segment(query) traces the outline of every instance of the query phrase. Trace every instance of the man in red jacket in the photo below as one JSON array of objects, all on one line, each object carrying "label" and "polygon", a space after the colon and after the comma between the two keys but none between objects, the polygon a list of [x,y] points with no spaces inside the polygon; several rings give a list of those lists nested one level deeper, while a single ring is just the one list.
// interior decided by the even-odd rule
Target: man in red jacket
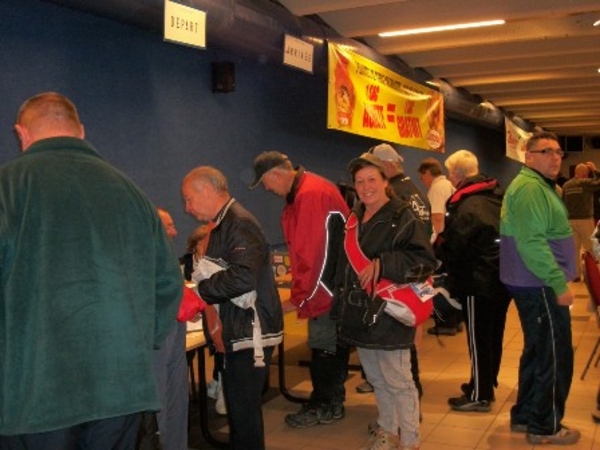
[{"label": "man in red jacket", "polygon": [[331,319],[332,291],[326,286],[340,248],[343,225],[349,209],[338,188],[326,179],[308,172],[302,167],[294,167],[287,156],[275,151],[261,153],[254,161],[255,179],[250,187],[254,188],[262,182],[265,189],[283,197],[286,202],[282,217],[282,226],[290,257],[292,274],[291,303],[296,307],[298,317],[308,319],[308,344],[312,351],[310,370],[313,390],[307,403],[303,405],[298,413],[286,415],[285,421],[288,425],[297,428],[309,427],[319,424],[329,424],[344,417],[345,383],[348,369],[348,348],[337,346],[336,322]]}]

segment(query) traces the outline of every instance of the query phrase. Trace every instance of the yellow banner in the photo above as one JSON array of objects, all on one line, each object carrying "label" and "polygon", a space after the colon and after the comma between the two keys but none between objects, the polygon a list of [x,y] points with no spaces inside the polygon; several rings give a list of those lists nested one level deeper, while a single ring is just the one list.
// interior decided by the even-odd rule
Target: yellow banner
[{"label": "yellow banner", "polygon": [[438,92],[406,79],[378,64],[353,52],[346,50],[340,45],[329,43],[328,120],[328,128],[370,137],[381,141],[397,143],[422,149],[444,152],[445,139],[443,95]]}]

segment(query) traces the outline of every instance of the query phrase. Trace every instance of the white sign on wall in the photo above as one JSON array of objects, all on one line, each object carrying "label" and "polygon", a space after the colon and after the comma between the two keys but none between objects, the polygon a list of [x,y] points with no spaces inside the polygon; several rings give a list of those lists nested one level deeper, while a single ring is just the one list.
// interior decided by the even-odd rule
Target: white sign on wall
[{"label": "white sign on wall", "polygon": [[164,40],[198,48],[206,48],[206,13],[202,11],[167,0],[165,0],[164,29]]},{"label": "white sign on wall", "polygon": [[302,40],[285,34],[284,45],[284,53],[283,64],[295,67],[311,73],[313,73],[313,63],[314,49],[313,45]]}]

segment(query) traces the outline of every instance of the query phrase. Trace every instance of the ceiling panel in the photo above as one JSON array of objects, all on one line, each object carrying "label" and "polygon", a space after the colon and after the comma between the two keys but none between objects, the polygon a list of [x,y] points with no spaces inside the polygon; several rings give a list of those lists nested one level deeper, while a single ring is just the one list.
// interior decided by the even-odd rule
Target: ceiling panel
[{"label": "ceiling panel", "polygon": [[[295,15],[316,15],[342,36],[360,39],[384,55],[397,56],[413,68],[421,68],[431,75],[488,101],[510,114],[514,113],[544,128],[562,135],[600,136],[600,40],[600,26],[592,26],[600,17],[600,0],[504,0],[500,2],[471,0],[278,0]],[[503,18],[507,23],[501,26],[382,39],[377,33],[393,30],[479,21]]]}]

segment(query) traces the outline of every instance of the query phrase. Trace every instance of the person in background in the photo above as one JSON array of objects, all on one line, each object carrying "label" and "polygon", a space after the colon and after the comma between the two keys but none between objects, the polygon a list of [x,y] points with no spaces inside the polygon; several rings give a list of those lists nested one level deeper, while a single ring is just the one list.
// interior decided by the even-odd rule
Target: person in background
[{"label": "person in background", "polygon": [[[439,235],[443,232],[446,215],[446,202],[456,190],[452,183],[443,174],[442,166],[439,161],[434,158],[427,158],[422,160],[417,170],[419,174],[419,178],[428,190],[427,194],[431,207],[431,219],[433,231],[431,242],[434,243]],[[459,310],[450,312],[444,317],[444,321],[442,325],[436,323],[436,326],[428,328],[428,334],[454,336],[458,332],[462,331],[462,314]],[[440,267],[437,273],[444,273],[444,268]]]},{"label": "person in background", "polygon": [[[391,145],[383,143],[371,148],[368,152],[381,159],[383,166],[385,175],[396,196],[404,200],[410,205],[414,212],[416,217],[423,221],[430,230],[431,228],[431,207],[428,200],[415,185],[410,178],[404,174],[403,158],[396,151]],[[423,394],[423,388],[420,381],[419,372],[417,345],[413,344],[410,348],[411,356],[411,367],[413,378],[419,394],[419,399],[421,399]],[[422,334],[422,327],[418,326],[416,332],[415,343],[420,342]]]},{"label": "person in background", "polygon": [[[192,275],[201,259],[205,255],[211,228],[211,224],[205,224],[196,228],[190,235],[187,240],[187,253],[180,258],[185,278],[188,281],[192,281]],[[223,386],[221,381],[223,366],[223,353],[217,350],[210,337],[210,333],[206,333],[208,326],[205,315],[202,319],[209,351],[214,356],[213,371],[213,378],[207,385],[207,396],[215,400],[215,411],[220,415],[226,415],[226,409],[223,391]]]},{"label": "person in background", "polygon": [[394,191],[395,195],[409,203],[416,216],[431,228],[432,224],[431,207],[429,199],[418,189],[409,176],[405,175],[404,171],[403,158],[390,144],[383,143],[369,149],[369,153],[373,154],[381,160],[383,165],[385,174],[390,184]]},{"label": "person in background", "polygon": [[159,207],[157,210],[159,216],[164,227],[166,232],[170,239],[174,239],[178,233],[176,227],[172,218],[169,212],[164,209]]},{"label": "person in background", "polygon": [[73,102],[59,93],[45,92],[30,98],[19,109],[15,127],[23,153],[0,168],[0,308],[0,387],[0,449],[71,450],[134,449],[142,411],[158,411],[160,403],[152,370],[153,353],[174,326],[183,288],[181,274],[175,255],[154,206],[130,179],[107,163],[84,137],[84,130]]},{"label": "person in background", "polygon": [[375,302],[367,292],[381,277],[399,284],[425,281],[433,272],[437,264],[429,239],[429,231],[425,223],[418,219],[408,203],[395,196],[386,176],[383,162],[373,154],[367,152],[350,162],[348,170],[351,175],[360,201],[354,208],[348,219],[357,222],[355,239],[361,251],[369,261],[368,265],[357,273],[354,269],[346,250],[340,253],[338,267],[336,271],[336,303],[332,311],[339,324],[339,339],[348,345],[357,347],[360,360],[368,379],[373,386],[379,415],[377,425],[368,442],[361,450],[383,450],[400,448],[405,449],[419,449],[419,403],[418,394],[411,371],[410,347],[414,344],[415,328],[405,325],[383,312],[377,315],[377,319],[371,324],[364,322],[372,317],[371,305]]},{"label": "person in background", "polygon": [[187,239],[186,252],[183,256],[179,258],[180,263],[182,266],[185,280],[190,281],[192,280],[192,274],[197,265],[199,260],[205,255],[206,248],[208,241],[207,237],[208,237],[210,231],[210,227],[207,223],[196,228]]},{"label": "person in background", "polygon": [[[600,221],[598,221],[595,227],[594,232],[591,237],[592,251],[593,256],[595,257],[596,261],[600,263]],[[596,409],[592,414],[592,418],[595,423],[600,423],[600,387],[599,387],[596,398]],[[595,305],[593,306],[596,308],[599,306]]]},{"label": "person in background", "polygon": [[285,199],[285,205],[282,216],[282,226],[291,261],[292,280],[290,301],[296,308],[298,317],[308,319],[308,344],[311,349],[310,374],[313,387],[309,400],[296,413],[287,415],[285,421],[290,427],[303,428],[321,424],[329,424],[344,417],[345,383],[348,370],[349,351],[347,347],[338,345],[335,321],[331,319],[329,314],[332,302],[332,272],[335,267],[334,261],[327,258],[338,254],[341,247],[341,240],[334,240],[340,236],[349,209],[336,186],[318,175],[308,172],[302,167],[295,168],[286,155],[275,151],[267,151],[257,156],[253,164],[255,176],[251,189],[262,183],[265,189]]},{"label": "person in background", "polygon": [[580,431],[562,425],[566,402],[572,381],[574,357],[569,306],[573,303],[573,294],[568,283],[576,277],[574,242],[566,208],[555,190],[554,183],[560,171],[563,154],[555,134],[546,132],[533,133],[525,145],[525,165],[508,187],[503,200],[500,228],[500,277],[512,295],[519,313],[524,339],[524,347],[520,358],[517,401],[511,410],[511,431],[527,433],[527,441],[531,444],[573,444],[580,439]]},{"label": "person in background", "polygon": [[[186,322],[175,322],[162,345],[154,354],[154,373],[156,377],[161,401],[161,409],[156,414],[162,450],[188,450],[188,419],[189,397],[186,350]],[[167,234],[172,241],[177,235],[177,230],[169,212],[161,207],[156,209]]]},{"label": "person in background", "polygon": [[[265,448],[264,429],[261,398],[268,372],[274,346],[280,343],[283,337],[283,314],[272,270],[269,246],[257,219],[230,195],[226,177],[218,170],[209,166],[202,166],[194,169],[185,176],[182,185],[182,192],[186,212],[202,222],[214,223],[205,256],[223,261],[223,269],[200,281],[197,288],[198,293],[208,305],[218,305],[218,314],[221,321],[224,350],[223,388],[230,427],[230,448],[234,450],[260,450]],[[254,291],[256,293],[254,306],[244,309],[233,301],[243,295]]]},{"label": "person in background", "polygon": [[452,183],[443,175],[442,166],[439,161],[433,158],[427,158],[422,160],[417,170],[419,174],[419,178],[428,190],[427,195],[431,209],[431,219],[433,231],[431,242],[434,242],[439,234],[444,231],[444,227],[446,212],[446,202],[456,190]]},{"label": "person in background", "polygon": [[562,187],[562,197],[568,212],[570,225],[572,229],[575,246],[576,266],[577,271],[575,281],[581,281],[581,247],[585,251],[592,252],[592,246],[590,241],[590,237],[594,231],[594,193],[600,189],[600,174],[592,162],[588,162],[584,164],[578,164],[575,168],[574,177],[565,182]]},{"label": "person in background", "polygon": [[447,158],[445,162],[449,179],[457,191],[448,199],[444,231],[438,238],[434,247],[448,274],[447,282],[449,291],[460,303],[464,313],[471,368],[470,381],[461,385],[462,396],[448,399],[448,403],[453,410],[464,411],[489,412],[495,398],[494,394],[501,362],[506,317],[511,298],[499,277],[499,237],[500,215],[504,191],[500,187],[497,180],[480,173],[476,156],[467,150],[459,150]]}]

